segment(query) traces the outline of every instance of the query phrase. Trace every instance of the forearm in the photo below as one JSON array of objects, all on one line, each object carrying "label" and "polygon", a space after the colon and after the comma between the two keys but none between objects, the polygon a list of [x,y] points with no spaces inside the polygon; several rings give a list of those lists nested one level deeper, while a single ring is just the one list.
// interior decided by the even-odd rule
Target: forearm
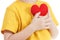
[{"label": "forearm", "polygon": [[12,40],[26,40],[30,35],[31,37],[32,32],[33,34],[35,30],[29,25],[28,27],[27,27],[23,30],[18,33],[12,35],[7,39]]},{"label": "forearm", "polygon": [[55,24],[53,23],[49,30],[50,30],[50,31],[52,38],[56,38],[56,37],[58,34],[58,30]]}]

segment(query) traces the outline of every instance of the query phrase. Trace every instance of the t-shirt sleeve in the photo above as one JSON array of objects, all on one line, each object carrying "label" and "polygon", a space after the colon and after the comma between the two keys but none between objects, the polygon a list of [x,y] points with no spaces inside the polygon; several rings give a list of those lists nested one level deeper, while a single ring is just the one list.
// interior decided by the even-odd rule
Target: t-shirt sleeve
[{"label": "t-shirt sleeve", "polygon": [[3,24],[1,32],[4,33],[5,30],[15,33],[17,32],[18,28],[18,21],[16,15],[14,11],[12,11],[12,9],[7,8],[4,18]]}]

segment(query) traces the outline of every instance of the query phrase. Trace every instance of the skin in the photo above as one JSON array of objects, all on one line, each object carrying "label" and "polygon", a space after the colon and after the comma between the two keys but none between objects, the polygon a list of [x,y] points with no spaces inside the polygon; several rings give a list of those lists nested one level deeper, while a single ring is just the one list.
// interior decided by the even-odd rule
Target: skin
[{"label": "skin", "polygon": [[33,4],[36,2],[38,1],[36,0],[20,0],[20,1],[28,3],[32,3],[30,4],[34,3]]},{"label": "skin", "polygon": [[[51,33],[51,37],[54,38],[57,36],[58,32],[58,31],[50,16],[50,13],[49,13],[45,16],[43,17],[38,15],[41,13],[39,11],[34,17],[29,25],[24,29],[17,33],[13,34],[12,32],[8,31],[5,30],[4,33],[4,40],[25,40],[30,36],[32,36],[30,35],[36,31],[40,30],[49,29],[50,33]],[[29,2],[27,0],[23,0],[25,2]],[[32,3],[31,1],[33,0],[30,1],[29,3]],[[33,3],[35,2],[36,1],[38,0],[35,0]],[[22,0],[20,0],[20,1],[21,1]],[[47,26],[47,27],[46,28],[46,26]],[[32,29],[32,27],[33,27],[33,28]]]}]

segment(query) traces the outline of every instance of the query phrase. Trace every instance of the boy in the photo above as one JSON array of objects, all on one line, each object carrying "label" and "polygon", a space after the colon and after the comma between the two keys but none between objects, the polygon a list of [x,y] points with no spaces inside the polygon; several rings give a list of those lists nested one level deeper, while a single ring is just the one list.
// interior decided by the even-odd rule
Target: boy
[{"label": "boy", "polygon": [[[58,23],[55,18],[53,14],[49,5],[45,2],[44,2],[37,0],[18,0],[16,1],[11,5],[8,7],[5,15],[2,29],[2,33],[4,34],[4,40],[51,40],[51,37],[56,37],[58,32],[56,27],[54,26],[57,25],[58,25]],[[34,16],[32,15],[31,10],[32,5],[36,4],[36,5],[40,6],[42,3],[43,5],[43,3],[47,5],[49,9],[49,11],[47,15],[43,17],[38,15],[41,13],[39,12]],[[50,34],[51,34],[51,35],[50,36]]]}]

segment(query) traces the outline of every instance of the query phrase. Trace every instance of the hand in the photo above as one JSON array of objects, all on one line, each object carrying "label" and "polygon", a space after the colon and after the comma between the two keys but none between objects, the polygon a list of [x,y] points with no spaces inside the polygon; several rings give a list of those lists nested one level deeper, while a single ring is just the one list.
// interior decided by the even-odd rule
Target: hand
[{"label": "hand", "polygon": [[47,18],[47,16],[40,16],[40,12],[36,14],[33,19],[31,23],[32,27],[36,30],[41,30],[48,29],[50,28],[45,26],[48,25],[48,24],[49,23],[45,22],[49,20],[45,18]]},{"label": "hand", "polygon": [[58,34],[58,30],[56,26],[52,20],[51,15],[50,17],[50,12],[49,10],[47,17],[49,18],[48,23],[50,24],[46,25],[49,27],[49,31],[50,33],[52,38],[56,38]]},{"label": "hand", "polygon": [[[49,10],[46,16],[47,18],[46,22],[49,22],[48,23],[48,25],[46,25],[50,28],[54,26],[55,25],[51,17],[50,12]],[[47,20],[48,20],[49,21],[47,21]]]}]

